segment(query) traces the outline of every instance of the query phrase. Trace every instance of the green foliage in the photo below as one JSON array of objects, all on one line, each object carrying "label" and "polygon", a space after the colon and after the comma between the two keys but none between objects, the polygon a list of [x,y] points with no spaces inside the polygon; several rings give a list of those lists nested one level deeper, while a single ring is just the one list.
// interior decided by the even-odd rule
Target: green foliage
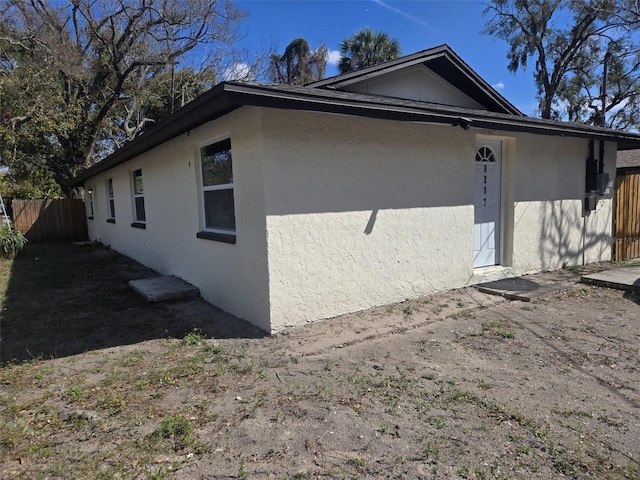
[{"label": "green foliage", "polygon": [[115,140],[118,145],[132,140],[141,133],[154,128],[157,123],[171,115],[177,110],[214,86],[216,82],[216,72],[212,66],[199,70],[189,67],[176,70],[175,66],[169,65],[157,70],[151,75],[147,75],[144,71],[134,74],[124,86],[130,94],[128,102],[115,106],[114,118],[109,127],[110,134]]},{"label": "green foliage", "polygon": [[315,50],[311,50],[305,38],[296,38],[287,47],[282,55],[276,54],[271,55],[271,58],[268,75],[270,80],[275,83],[285,83],[295,85],[301,85],[323,79],[325,75],[327,59],[328,59],[328,49],[323,43]]},{"label": "green foliage", "polygon": [[52,174],[45,166],[41,166],[28,170],[24,169],[24,164],[18,161],[10,171],[0,176],[0,193],[4,199],[5,205],[9,208],[13,199],[54,199],[61,198],[62,191]]},{"label": "green foliage", "polygon": [[26,244],[27,240],[22,233],[14,229],[11,229],[6,226],[0,229],[0,255],[2,258],[13,259],[20,253]]},{"label": "green foliage", "polygon": [[155,430],[151,433],[150,437],[155,441],[170,440],[173,442],[173,448],[176,452],[190,445],[193,444],[194,440],[192,436],[192,428],[188,420],[182,415],[175,415],[164,418]]},{"label": "green foliage", "polygon": [[[33,2],[29,0],[0,0],[0,164],[7,167],[15,185],[28,192],[19,196],[31,198],[58,195],[50,191],[51,181],[62,187],[82,169],[103,158],[117,147],[139,135],[149,125],[162,119],[212,85],[216,70],[224,70],[226,65],[246,62],[246,53],[235,51],[239,23],[245,14],[230,1],[212,2],[208,0],[149,0],[145,2],[116,2],[85,0],[69,2]],[[207,57],[198,68],[179,67],[190,52],[206,43]]]},{"label": "green foliage", "polygon": [[[637,52],[640,45],[636,34],[639,17],[634,0],[589,0],[577,2],[572,0],[491,0],[484,13],[490,16],[482,32],[504,40],[509,44],[508,58],[510,71],[525,70],[532,62],[539,103],[539,113],[542,118],[576,121],[622,129],[636,128],[640,122],[640,64],[637,60]],[[602,92],[603,82],[606,87],[606,96]]]},{"label": "green foliage", "polygon": [[341,50],[342,58],[338,68],[342,74],[366,68],[399,57],[401,50],[398,40],[390,38],[386,33],[380,31],[374,32],[368,27],[341,41]]},{"label": "green foliage", "polygon": [[200,344],[204,341],[206,337],[203,333],[201,329],[195,328],[190,332],[188,332],[185,336],[182,341],[186,345],[191,345],[191,346]]}]

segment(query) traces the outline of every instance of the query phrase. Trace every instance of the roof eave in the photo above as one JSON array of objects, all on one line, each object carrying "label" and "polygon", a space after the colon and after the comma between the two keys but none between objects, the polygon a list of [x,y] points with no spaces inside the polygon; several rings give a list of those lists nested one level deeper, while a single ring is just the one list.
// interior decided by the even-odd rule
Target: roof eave
[{"label": "roof eave", "polygon": [[482,110],[462,110],[458,112],[439,109],[435,105],[430,108],[416,108],[390,105],[374,101],[366,102],[357,102],[341,99],[331,99],[313,95],[313,90],[308,91],[308,95],[303,96],[297,93],[270,90],[268,87],[256,87],[251,85],[237,84],[230,89],[230,100],[241,101],[242,104],[272,108],[291,109],[300,109],[330,113],[347,114],[392,120],[417,121],[424,123],[432,123],[470,128],[476,128],[533,133],[545,135],[601,139],[621,142],[621,149],[640,148],[640,135],[583,124],[544,120],[523,116],[516,116],[508,114],[496,114],[491,117],[484,115]]},{"label": "roof eave", "polygon": [[460,127],[465,129],[474,128],[531,133],[546,135],[599,139],[617,142],[620,150],[640,148],[640,135],[580,124],[550,121],[505,114],[488,114],[482,110],[452,109],[432,104],[422,104],[409,106],[392,104],[383,97],[365,97],[354,99],[338,97],[325,90],[299,88],[286,90],[281,88],[234,82],[220,84],[184,107],[153,129],[118,150],[104,160],[84,171],[68,184],[72,187],[79,186],[93,176],[106,171],[207,122],[220,117],[242,106],[246,106],[313,111],[399,121],[410,121]]}]

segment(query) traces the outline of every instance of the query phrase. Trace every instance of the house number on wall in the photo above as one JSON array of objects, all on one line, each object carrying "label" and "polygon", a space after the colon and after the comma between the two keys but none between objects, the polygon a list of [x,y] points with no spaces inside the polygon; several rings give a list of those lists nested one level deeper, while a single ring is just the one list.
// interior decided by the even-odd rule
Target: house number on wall
[{"label": "house number on wall", "polygon": [[[492,150],[489,147],[483,146],[476,152],[476,162],[496,162],[495,156]],[[482,205],[487,206],[487,186],[488,179],[487,175],[488,167],[485,163],[483,166],[483,181],[484,185],[483,188],[483,192]]]}]

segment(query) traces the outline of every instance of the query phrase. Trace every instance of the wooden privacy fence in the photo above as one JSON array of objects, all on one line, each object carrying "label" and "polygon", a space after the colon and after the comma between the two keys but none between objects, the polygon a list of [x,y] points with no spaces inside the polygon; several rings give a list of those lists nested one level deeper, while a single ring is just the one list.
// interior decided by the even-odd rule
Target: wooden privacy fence
[{"label": "wooden privacy fence", "polygon": [[622,261],[640,257],[640,169],[635,169],[631,170],[618,170],[616,178],[615,220],[614,227],[615,240],[614,253],[614,260],[618,261]]},{"label": "wooden privacy fence", "polygon": [[24,234],[27,239],[31,242],[58,241],[83,241],[88,239],[85,209],[83,200],[75,199],[48,200],[13,200],[12,205],[15,228]]}]

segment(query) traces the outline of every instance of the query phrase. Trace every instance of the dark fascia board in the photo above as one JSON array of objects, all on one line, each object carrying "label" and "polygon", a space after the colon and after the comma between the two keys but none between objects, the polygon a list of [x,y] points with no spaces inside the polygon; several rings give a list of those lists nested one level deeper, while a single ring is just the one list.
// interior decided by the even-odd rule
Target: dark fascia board
[{"label": "dark fascia board", "polygon": [[401,101],[387,97],[356,94],[298,87],[246,84],[236,84],[229,96],[235,101],[242,101],[243,104],[271,108],[292,109],[361,116],[381,119],[450,125],[465,128],[478,128],[556,136],[586,138],[618,142],[620,150],[640,148],[640,135],[610,129],[572,122],[564,122],[520,116],[413,101]]},{"label": "dark fascia board", "polygon": [[558,136],[585,138],[618,142],[618,150],[640,148],[640,135],[582,124],[562,122],[428,103],[314,88],[234,82],[226,82],[220,84],[184,107],[149,131],[115,152],[104,160],[84,171],[70,182],[71,187],[79,186],[89,178],[127,161],[179,135],[243,106],[253,106],[280,109],[301,110],[400,121],[405,121],[454,126],[464,128],[477,128]]},{"label": "dark fascia board", "polygon": [[402,69],[422,64],[429,68],[445,80],[480,103],[501,112],[523,116],[525,115],[492,87],[481,77],[447,45],[443,44],[439,46],[376,65],[371,67],[307,84],[308,87],[342,89],[350,85],[367,80]]}]

